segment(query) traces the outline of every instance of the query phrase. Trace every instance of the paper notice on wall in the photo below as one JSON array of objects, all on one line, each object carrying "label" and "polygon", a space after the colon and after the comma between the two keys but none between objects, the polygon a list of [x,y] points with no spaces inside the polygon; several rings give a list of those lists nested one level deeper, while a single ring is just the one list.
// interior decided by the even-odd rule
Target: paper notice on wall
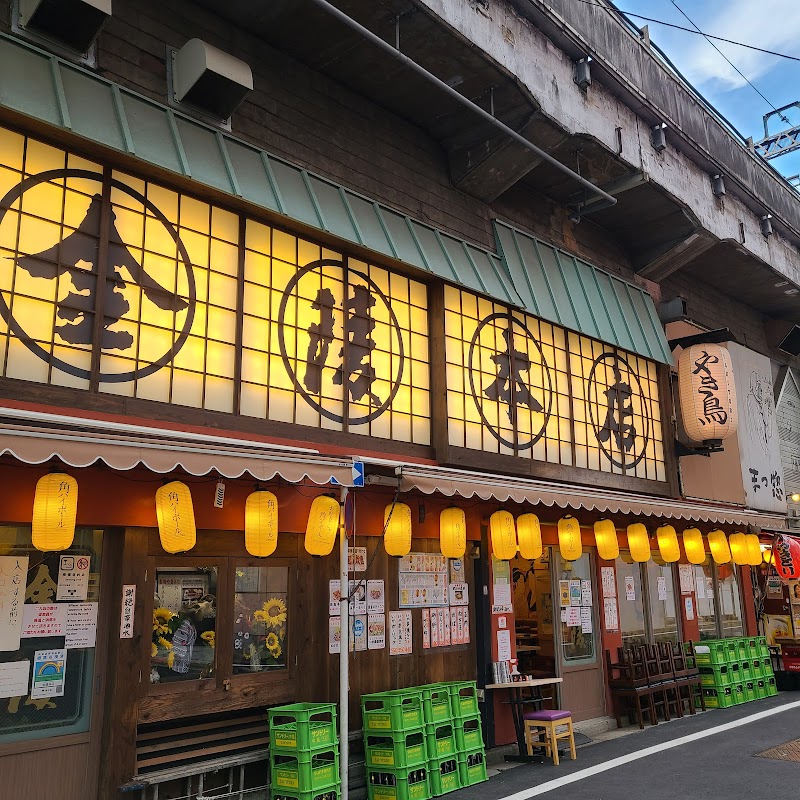
[{"label": "paper notice on wall", "polygon": [[359,652],[367,650],[368,640],[367,632],[368,628],[368,617],[365,615],[359,615],[350,619],[351,640],[352,642],[351,651]]},{"label": "paper notice on wall", "polygon": [[461,608],[463,619],[463,644],[470,644],[470,630],[469,611],[468,607]]},{"label": "paper notice on wall", "polygon": [[626,601],[635,601],[636,598],[635,593],[635,581],[634,576],[625,576],[625,583]]},{"label": "paper notice on wall", "polygon": [[0,561],[0,651],[15,651],[19,649],[23,620],[23,614],[28,564],[29,560],[28,556],[1,556]]},{"label": "paper notice on wall", "polygon": [[437,611],[436,609],[432,609],[430,613],[431,635],[431,644],[433,648],[439,647],[439,637],[440,639]]},{"label": "paper notice on wall", "polygon": [[366,580],[351,580],[349,583],[349,595],[350,599],[349,606],[349,614],[352,616],[367,615],[367,601],[366,597],[367,589]]},{"label": "paper notice on wall", "polygon": [[67,649],[49,650],[36,651],[34,655],[33,678],[30,694],[31,699],[36,699],[62,696],[64,692],[65,677],[67,662]]},{"label": "paper notice on wall", "polygon": [[493,592],[492,595],[493,613],[509,613],[513,610],[512,599],[512,587],[510,577],[510,571],[509,562],[496,559],[492,557]]},{"label": "paper notice on wall", "polygon": [[463,582],[449,584],[449,598],[450,606],[464,606],[469,604],[469,599],[468,584]]},{"label": "paper notice on wall", "polygon": [[601,571],[603,598],[616,597],[616,584],[614,567],[608,566],[602,566]]},{"label": "paper notice on wall", "polygon": [[465,582],[465,567],[463,558],[450,560],[450,580],[452,583]]},{"label": "paper notice on wall", "polygon": [[411,654],[413,649],[412,626],[412,615],[411,611],[391,611],[390,616],[390,655],[402,655]]},{"label": "paper notice on wall", "polygon": [[332,615],[329,619],[329,654],[337,654],[341,652],[341,616],[333,617]]},{"label": "paper notice on wall", "polygon": [[89,577],[90,559],[86,556],[62,555],[59,560],[58,582],[56,600],[85,600],[87,597]]},{"label": "paper notice on wall", "polygon": [[30,670],[31,664],[30,660],[24,660],[5,663],[0,664],[0,698],[16,697],[28,695],[30,679]]},{"label": "paper notice on wall", "polygon": [[590,580],[582,579],[581,582],[581,605],[591,607],[592,605],[592,589]]},{"label": "paper notice on wall", "polygon": [[386,645],[386,623],[384,614],[370,614],[368,617],[368,649],[373,650],[384,649]]},{"label": "paper notice on wall", "polygon": [[430,610],[425,607],[422,611],[422,629],[423,649],[431,649],[431,629]]},{"label": "paper notice on wall", "polygon": [[559,587],[560,605],[562,608],[570,605],[570,601],[569,580],[559,580]]},{"label": "paper notice on wall", "polygon": [[560,618],[562,623],[566,623],[567,621],[567,609],[563,608],[562,607],[560,614]]},{"label": "paper notice on wall", "polygon": [[123,585],[122,590],[122,594],[120,618],[120,631],[119,635],[121,639],[129,639],[133,638],[134,628],[136,585],[133,585]]},{"label": "paper notice on wall", "polygon": [[706,586],[705,575],[701,573],[696,576],[695,592],[698,600],[705,599],[706,597]]},{"label": "paper notice on wall", "polygon": [[685,600],[685,607],[686,619],[689,621],[694,620],[694,606],[693,601],[691,597],[687,597]]},{"label": "paper notice on wall", "polygon": [[497,661],[510,661],[512,657],[510,631],[507,629],[496,632],[497,644]]},{"label": "paper notice on wall", "polygon": [[384,580],[367,580],[367,610],[368,614],[384,614],[385,610],[385,584]]},{"label": "paper notice on wall", "polygon": [[65,649],[90,648],[95,647],[96,639],[98,604],[94,601],[84,603],[67,603],[67,609],[65,627]]},{"label": "paper notice on wall", "polygon": [[367,556],[367,551],[366,547],[350,547],[348,550],[348,572],[362,572],[366,570]]},{"label": "paper notice on wall", "polygon": [[[713,587],[713,580],[711,576],[706,576],[706,594],[707,598],[713,598],[714,594]],[[733,611],[729,612],[723,612],[725,613],[733,613]]]},{"label": "paper notice on wall", "polygon": [[566,624],[570,627],[577,627],[581,625],[581,610],[579,606],[571,606],[566,609],[567,615]]},{"label": "paper notice on wall", "polygon": [[657,576],[657,585],[658,601],[667,601],[667,594],[666,577],[662,576]]},{"label": "paper notice on wall", "polygon": [[608,631],[617,631],[619,628],[618,613],[616,598],[604,598],[604,619],[605,629]]},{"label": "paper notice on wall", "polygon": [[580,610],[581,629],[583,633],[592,633],[593,629],[592,620],[592,608],[583,606]]},{"label": "paper notice on wall", "polygon": [[37,604],[26,604],[23,608],[23,618],[21,636],[27,638],[50,636],[63,636],[66,619],[67,604]]},{"label": "paper notice on wall", "polygon": [[454,608],[450,608],[450,620],[451,642],[454,645],[462,643],[458,634],[458,609]]},{"label": "paper notice on wall", "polygon": [[329,615],[334,616],[339,616],[341,610],[340,603],[341,599],[340,584],[341,586],[340,580],[329,580]]},{"label": "paper notice on wall", "polygon": [[679,564],[679,575],[680,589],[682,594],[690,594],[693,590],[694,586],[692,565],[688,564]]},{"label": "paper notice on wall", "polygon": [[[464,637],[464,609],[460,607],[456,609],[456,622],[458,634],[458,644],[465,644]],[[797,614],[800,616],[800,609]]]},{"label": "paper notice on wall", "polygon": [[570,606],[581,606],[581,580],[579,579],[569,580],[569,584]]},{"label": "paper notice on wall", "polygon": [[445,634],[445,646],[449,646],[452,644],[452,640],[450,620],[450,615],[449,608],[441,609],[444,630]]}]

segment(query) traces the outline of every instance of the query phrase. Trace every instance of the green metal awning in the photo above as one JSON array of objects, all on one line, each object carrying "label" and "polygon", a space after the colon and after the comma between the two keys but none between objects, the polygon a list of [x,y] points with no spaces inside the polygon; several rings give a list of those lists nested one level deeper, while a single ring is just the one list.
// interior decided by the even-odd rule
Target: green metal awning
[{"label": "green metal awning", "polygon": [[494,221],[497,245],[515,290],[522,300],[523,307],[539,317],[659,362],[672,363],[670,349],[650,295],[639,287],[610,274],[505,223]]},{"label": "green metal awning", "polygon": [[645,292],[506,225],[495,224],[499,255],[447,234],[195,120],[6,34],[0,34],[0,105],[252,203],[260,207],[413,266],[444,279],[578,331],[658,361],[670,362],[669,350],[651,300]]}]

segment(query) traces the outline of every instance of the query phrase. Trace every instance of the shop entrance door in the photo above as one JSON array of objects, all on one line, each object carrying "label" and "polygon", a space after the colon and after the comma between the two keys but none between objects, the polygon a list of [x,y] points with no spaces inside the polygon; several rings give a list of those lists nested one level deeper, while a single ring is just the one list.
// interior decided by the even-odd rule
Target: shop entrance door
[{"label": "shop entrance door", "polygon": [[574,721],[596,718],[605,715],[605,686],[602,662],[600,658],[601,643],[598,632],[597,605],[597,591],[595,583],[593,563],[594,551],[584,552],[580,559],[570,562],[562,559],[557,548],[552,548],[552,557],[554,585],[554,597],[559,598],[561,623],[555,626],[557,637],[556,645],[558,670],[563,680],[561,687],[561,708],[570,710]]}]

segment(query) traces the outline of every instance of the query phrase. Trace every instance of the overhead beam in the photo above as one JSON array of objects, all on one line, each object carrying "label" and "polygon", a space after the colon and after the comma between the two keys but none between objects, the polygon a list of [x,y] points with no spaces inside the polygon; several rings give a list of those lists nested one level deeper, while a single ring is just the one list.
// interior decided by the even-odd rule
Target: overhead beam
[{"label": "overhead beam", "polygon": [[717,242],[716,238],[702,230],[696,230],[687,237],[683,238],[669,246],[643,266],[637,269],[637,274],[657,283],[663,280],[679,270],[712,248]]}]

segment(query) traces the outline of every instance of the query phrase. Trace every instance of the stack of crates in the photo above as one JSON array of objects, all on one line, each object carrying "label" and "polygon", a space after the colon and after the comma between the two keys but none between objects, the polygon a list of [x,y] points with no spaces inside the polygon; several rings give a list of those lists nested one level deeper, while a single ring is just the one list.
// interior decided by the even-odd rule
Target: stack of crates
[{"label": "stack of crates", "polygon": [[339,746],[337,735],[337,714],[335,704],[297,703],[269,709],[271,786],[271,800],[338,800],[340,787]]},{"label": "stack of crates", "polygon": [[702,688],[706,708],[724,708],[777,694],[777,689],[768,647],[763,637],[740,637],[715,640],[705,640],[695,646],[696,663],[700,669]]},{"label": "stack of crates", "polygon": [[368,791],[370,800],[427,800],[486,780],[485,756],[477,698],[477,688],[473,681],[435,684],[362,696],[362,709]]}]

